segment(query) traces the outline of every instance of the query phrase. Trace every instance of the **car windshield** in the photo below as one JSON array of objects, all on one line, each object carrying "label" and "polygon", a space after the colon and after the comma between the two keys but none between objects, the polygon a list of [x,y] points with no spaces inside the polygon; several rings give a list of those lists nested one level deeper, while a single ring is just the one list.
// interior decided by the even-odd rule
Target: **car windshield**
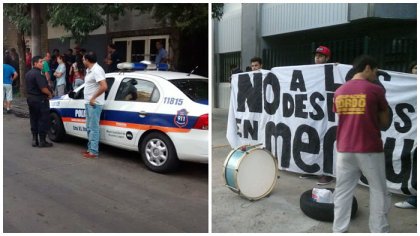
[{"label": "car windshield", "polygon": [[187,96],[193,101],[199,103],[208,105],[208,80],[204,79],[178,79],[176,80],[171,80],[170,82],[172,83],[178,88]]}]

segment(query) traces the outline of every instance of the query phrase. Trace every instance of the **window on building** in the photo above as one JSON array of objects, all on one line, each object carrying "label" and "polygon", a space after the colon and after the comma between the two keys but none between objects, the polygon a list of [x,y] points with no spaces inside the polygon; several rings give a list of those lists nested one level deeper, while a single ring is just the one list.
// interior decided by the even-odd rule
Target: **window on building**
[{"label": "window on building", "polygon": [[[220,82],[230,82],[231,72],[234,68],[240,68],[241,64],[241,59],[240,61],[241,56],[241,52],[230,52],[232,53],[228,53],[220,54]],[[241,70],[244,71],[244,69]]]},{"label": "window on building", "polygon": [[117,38],[113,39],[113,43],[116,45],[122,61],[129,62],[139,62],[145,60],[153,62],[156,56],[157,51],[156,48],[156,42],[161,41],[165,49],[168,51],[169,45],[169,35],[159,35],[157,36],[141,36],[137,37]]}]

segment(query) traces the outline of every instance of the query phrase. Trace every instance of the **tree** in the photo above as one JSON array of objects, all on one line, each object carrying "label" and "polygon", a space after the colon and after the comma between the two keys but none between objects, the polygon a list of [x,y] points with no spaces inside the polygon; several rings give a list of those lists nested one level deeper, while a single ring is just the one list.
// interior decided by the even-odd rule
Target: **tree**
[{"label": "tree", "polygon": [[24,81],[25,69],[25,51],[26,47],[25,38],[25,34],[29,33],[31,28],[31,18],[30,4],[21,3],[23,4],[4,4],[4,14],[12,24],[16,27],[17,31],[17,36],[18,40],[17,44],[18,48],[18,53],[20,57],[19,64],[19,90],[20,94],[23,95],[25,94],[25,85]]},{"label": "tree", "polygon": [[207,28],[208,22],[208,4],[194,4],[188,3],[184,4],[179,3],[175,4],[134,4],[133,8],[141,11],[142,12],[151,12],[154,19],[158,22],[164,25],[171,27],[175,27],[183,31],[191,32],[195,30],[203,28],[203,26]]},{"label": "tree", "polygon": [[[109,18],[117,19],[127,11],[137,10],[141,12],[151,13],[154,19],[163,25],[169,27],[173,27],[177,29],[185,35],[196,35],[198,32],[207,31],[208,23],[208,4],[116,4],[22,4],[13,4],[4,4],[5,14],[18,28],[19,39],[30,32],[31,24],[31,11],[38,14],[39,7],[46,7],[47,17],[48,22],[54,27],[61,26],[67,31],[71,33],[70,38],[73,38],[79,45],[88,37],[89,33],[105,24],[108,29]],[[19,51],[24,66],[25,45],[20,43]],[[177,51],[179,47],[176,43],[171,44],[176,55],[178,55]],[[179,33],[172,36],[174,42],[179,42]],[[21,42],[25,43],[24,38]],[[21,91],[25,89],[21,87]]]},{"label": "tree", "polygon": [[84,41],[90,32],[97,29],[106,23],[109,16],[117,18],[124,13],[124,6],[121,4],[50,4],[48,7],[48,18],[53,27],[59,26],[63,26],[66,31],[71,32],[71,38],[75,39],[76,43],[80,43]]},{"label": "tree", "polygon": [[224,4],[222,3],[213,3],[212,6],[212,18],[215,19],[219,20],[220,21],[223,15],[223,10]]},{"label": "tree", "polygon": [[[203,35],[208,35],[208,4],[193,4],[189,3],[165,4],[130,4],[129,8],[133,10],[138,10],[143,13],[151,13],[152,16],[161,26],[174,28],[178,33],[174,33],[170,36],[172,40],[170,45],[174,53],[175,68],[182,70],[186,70],[190,71],[192,65],[202,64],[200,66],[204,75],[207,74],[207,70],[208,64],[206,56],[208,52],[208,37],[203,38]],[[202,50],[195,53],[200,56],[196,58],[189,57],[184,53],[180,53],[184,47],[194,47],[195,50]],[[205,63],[203,60],[204,56],[206,59]],[[205,43],[205,48],[201,46]],[[185,56],[181,60],[180,56]]]},{"label": "tree", "polygon": [[32,33],[31,37],[34,43],[33,48],[34,48],[33,55],[40,55],[40,40],[40,7],[47,7],[48,19],[53,26],[61,25],[72,34],[71,37],[75,39],[78,43],[82,42],[90,32],[98,28],[104,24],[106,19],[102,15],[117,17],[123,13],[123,7],[119,4],[46,4],[12,3],[14,4],[4,4],[4,14],[8,19],[17,29],[18,47],[18,53],[20,57],[19,65],[20,69],[19,74],[19,88],[20,94],[25,95],[25,85],[24,81],[25,69],[25,48],[26,50],[25,36]]}]

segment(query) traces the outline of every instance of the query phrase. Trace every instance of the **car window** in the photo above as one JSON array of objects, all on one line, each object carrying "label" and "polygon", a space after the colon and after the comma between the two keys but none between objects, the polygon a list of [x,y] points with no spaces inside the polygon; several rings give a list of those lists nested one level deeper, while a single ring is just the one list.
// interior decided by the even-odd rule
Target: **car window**
[{"label": "car window", "polygon": [[107,99],[109,92],[115,80],[115,78],[111,77],[107,78],[106,77],[107,86],[107,90],[105,92],[105,100]]},{"label": "car window", "polygon": [[[109,77],[110,78],[106,78],[107,86],[107,90],[105,92],[105,100],[107,99],[109,92],[115,80],[115,78]],[[84,99],[84,87],[82,88],[78,91],[75,93],[74,98],[75,99]]]},{"label": "car window", "polygon": [[204,79],[179,79],[175,80],[170,80],[171,84],[172,83],[193,101],[198,102],[196,103],[208,104],[208,80]]},{"label": "car window", "polygon": [[75,93],[73,99],[77,99],[81,100],[79,99],[84,99],[84,87],[83,87],[76,92]]},{"label": "car window", "polygon": [[115,99],[117,101],[127,101],[146,102],[150,102],[154,103],[158,102],[160,97],[160,93],[155,84],[149,81],[139,79],[131,78],[124,78],[120,84]]}]

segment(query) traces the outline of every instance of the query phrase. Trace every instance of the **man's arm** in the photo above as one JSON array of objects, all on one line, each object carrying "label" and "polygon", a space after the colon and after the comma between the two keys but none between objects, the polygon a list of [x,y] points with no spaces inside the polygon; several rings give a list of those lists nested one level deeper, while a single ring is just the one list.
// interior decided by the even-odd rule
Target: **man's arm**
[{"label": "man's arm", "polygon": [[63,69],[61,66],[60,70],[56,70],[53,75],[58,78],[61,77],[64,72],[63,73]]},{"label": "man's arm", "polygon": [[13,75],[12,80],[14,80],[18,77],[18,73],[15,71]]},{"label": "man's arm", "polygon": [[390,120],[389,112],[388,109],[386,109],[384,110],[379,112],[378,117],[379,115],[379,122],[380,128],[384,128],[388,127]]},{"label": "man's arm", "polygon": [[106,80],[103,80],[99,81],[99,88],[96,92],[92,97],[90,100],[90,105],[93,106],[95,105],[96,98],[98,97],[107,90],[107,85]]},{"label": "man's arm", "polygon": [[42,93],[46,94],[48,97],[48,99],[51,99],[52,98],[52,94],[48,88],[46,87],[42,87],[44,88],[41,88]]},{"label": "man's arm", "polygon": [[162,56],[163,63],[167,63],[168,59],[168,54],[166,50],[164,48],[163,52],[164,52]]},{"label": "man's arm", "polygon": [[50,73],[47,71],[45,72],[45,76],[47,80],[47,81],[51,81]]},{"label": "man's arm", "polygon": [[43,66],[42,72],[43,72],[48,82],[51,81],[51,76],[49,72],[50,71],[48,63],[44,61]]}]

